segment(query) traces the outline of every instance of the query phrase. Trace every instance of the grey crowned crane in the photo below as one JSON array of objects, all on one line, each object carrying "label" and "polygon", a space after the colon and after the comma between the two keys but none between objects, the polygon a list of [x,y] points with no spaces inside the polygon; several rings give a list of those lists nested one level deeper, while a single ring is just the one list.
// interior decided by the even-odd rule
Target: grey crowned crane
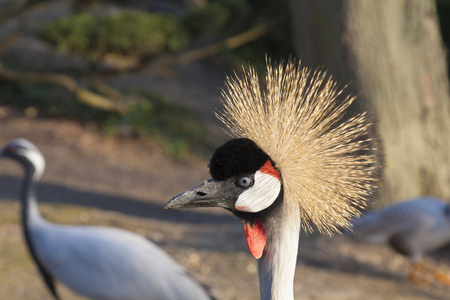
[{"label": "grey crowned crane", "polygon": [[330,234],[350,225],[350,220],[359,215],[376,188],[377,182],[376,175],[377,156],[373,150],[374,139],[368,137],[368,132],[372,125],[367,120],[365,113],[343,120],[345,113],[355,98],[348,97],[338,100],[341,94],[335,83],[323,73],[310,71],[292,62],[273,67],[269,60],[265,84],[260,82],[255,70],[251,68],[244,71],[243,77],[227,78],[226,88],[222,93],[223,110],[217,113],[218,118],[224,123],[235,137],[217,149],[210,160],[209,167],[212,178],[191,189],[176,196],[167,203],[166,208],[172,209],[195,207],[221,207],[230,211],[242,222],[249,251],[257,260],[260,291],[260,298],[264,300],[290,300],[294,299],[293,286],[301,224],[308,230],[315,226],[319,231]]},{"label": "grey crowned crane", "polygon": [[24,139],[17,139],[12,141],[0,152],[0,156],[11,158],[21,163],[25,169],[25,177],[21,194],[22,206],[22,224],[27,245],[36,264],[45,282],[55,299],[60,299],[54,285],[54,277],[60,281],[76,293],[92,299],[105,300],[147,300],[156,299],[161,300],[212,299],[199,283],[189,276],[183,268],[157,246],[139,235],[119,229],[96,226],[70,226],[55,224],[44,219],[39,211],[35,193],[35,188],[44,170],[45,164],[44,157],[32,143]]},{"label": "grey crowned crane", "polygon": [[382,243],[390,245],[395,251],[410,258],[412,262],[412,267],[408,278],[413,282],[420,283],[427,283],[430,281],[424,275],[430,275],[445,284],[450,286],[450,278],[446,274],[422,263],[423,255],[428,252],[439,249],[450,242],[450,204],[445,203],[438,199],[430,197],[420,197],[397,203],[380,210],[368,213],[362,217],[354,221],[352,230],[357,237],[373,243]]}]

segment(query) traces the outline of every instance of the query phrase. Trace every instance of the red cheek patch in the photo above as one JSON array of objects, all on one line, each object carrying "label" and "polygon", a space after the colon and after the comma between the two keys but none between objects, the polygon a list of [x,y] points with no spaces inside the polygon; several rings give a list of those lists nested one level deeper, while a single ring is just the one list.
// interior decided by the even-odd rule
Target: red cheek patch
[{"label": "red cheek patch", "polygon": [[280,180],[280,175],[278,171],[273,167],[269,159],[259,170],[261,173],[265,174],[270,175]]},{"label": "red cheek patch", "polygon": [[257,259],[261,258],[266,244],[267,237],[265,228],[263,224],[256,218],[252,225],[246,222],[244,223],[244,227],[246,242],[249,250],[253,257]]}]

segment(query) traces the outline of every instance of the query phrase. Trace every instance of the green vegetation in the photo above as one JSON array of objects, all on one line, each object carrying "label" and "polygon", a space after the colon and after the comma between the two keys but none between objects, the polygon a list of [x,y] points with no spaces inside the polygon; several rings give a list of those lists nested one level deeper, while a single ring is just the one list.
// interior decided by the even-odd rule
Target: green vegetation
[{"label": "green vegetation", "polygon": [[240,69],[241,65],[246,64],[250,61],[259,69],[263,69],[265,65],[265,55],[268,54],[272,57],[277,59],[283,57],[287,57],[292,54],[291,31],[289,19],[289,13],[287,0],[218,0],[214,1],[208,1],[206,5],[193,9],[183,17],[183,25],[190,34],[191,39],[196,39],[208,37],[211,39],[215,39],[232,36],[248,30],[260,24],[265,23],[272,25],[271,29],[267,34],[253,42],[233,50],[225,50],[220,56],[231,68]]},{"label": "green vegetation", "polygon": [[[266,52],[275,59],[288,56],[291,52],[287,4],[287,0],[225,0],[207,1],[203,6],[194,6],[183,14],[155,13],[125,9],[128,2],[114,1],[116,5],[124,7],[114,13],[104,14],[92,13],[88,6],[108,1],[75,0],[79,4],[73,15],[60,18],[46,24],[39,32],[39,37],[55,46],[59,50],[77,54],[85,58],[93,65],[110,55],[132,58],[138,60],[157,59],[162,54],[175,52],[188,48],[195,39],[197,45],[206,45],[215,43],[249,30],[261,24],[273,24],[272,30],[261,38],[238,49],[224,51],[218,56],[214,58],[222,64],[239,70],[240,66],[251,61],[254,66],[263,66]],[[139,95],[141,100],[128,106],[127,114],[123,115],[94,108],[77,100],[74,95],[63,88],[52,84],[37,84],[6,81],[0,81],[0,88],[6,104],[25,111],[29,116],[63,118],[96,124],[103,130],[111,135],[149,137],[162,146],[169,155],[180,156],[192,152],[199,153],[209,148],[204,128],[191,115],[188,111],[170,103],[158,95],[150,93]],[[14,64],[3,62],[10,68],[15,69]],[[92,72],[96,69],[89,69],[85,72]]]},{"label": "green vegetation", "polygon": [[219,0],[215,1],[208,1],[205,5],[194,8],[185,15],[183,19],[183,24],[191,34],[195,37],[203,35],[220,34],[230,35],[242,32],[262,22],[272,22],[282,18],[287,19],[288,12],[286,0],[249,0],[245,1],[239,0]]},{"label": "green vegetation", "polygon": [[209,1],[206,5],[195,8],[188,13],[183,19],[183,24],[193,37],[198,37],[216,35],[221,32],[228,33],[236,33],[245,29],[245,27],[239,26],[241,22],[239,21],[242,17],[246,18],[248,9],[247,1],[220,0],[222,1]]},{"label": "green vegetation", "polygon": [[97,122],[104,122],[108,116],[107,112],[96,109],[77,100],[74,95],[62,87],[50,84],[43,84],[9,81],[0,79],[0,87],[4,100],[2,100],[3,103],[21,110],[33,110],[38,117],[64,118],[86,122],[94,120]]},{"label": "green vegetation", "polygon": [[59,86],[49,85],[9,82],[0,80],[0,88],[5,98],[4,104],[12,106],[25,111],[33,111],[37,117],[44,117],[65,118],[92,124],[97,124],[100,129],[109,134],[118,136],[122,135],[149,138],[158,144],[171,156],[180,157],[190,153],[200,153],[209,146],[206,136],[206,130],[200,123],[196,121],[189,111],[169,102],[157,94],[149,93],[142,94],[142,100],[130,105],[127,113],[123,116],[117,113],[103,111],[84,104],[75,99],[73,95]]},{"label": "green vegetation", "polygon": [[[149,13],[142,11],[135,11],[123,10],[114,14],[99,16],[87,13],[81,13],[61,18],[48,24],[40,32],[40,37],[56,46],[59,50],[76,53],[94,62],[109,54],[142,58],[153,58],[163,53],[174,52],[187,48],[193,40],[206,39],[210,41],[219,41],[223,39],[246,31],[262,23],[270,23],[274,25],[272,30],[263,37],[236,50],[224,50],[220,58],[233,68],[249,61],[257,65],[264,65],[265,54],[269,53],[274,58],[289,56],[292,52],[290,27],[286,0],[249,0],[245,1],[237,0],[208,1],[205,5],[193,8],[180,17],[167,13]],[[78,1],[84,5],[88,5],[88,1]]]},{"label": "green vegetation", "polygon": [[111,115],[104,124],[104,128],[111,134],[116,135],[121,135],[121,130],[130,131],[139,136],[151,136],[153,140],[161,144],[167,153],[173,156],[178,157],[188,152],[196,152],[207,146],[206,135],[205,128],[195,121],[191,113],[184,109],[167,101],[159,95],[152,93],[143,93],[144,100],[134,104],[130,105],[128,113],[124,116],[118,115]]},{"label": "green vegetation", "polygon": [[162,53],[178,51],[187,45],[189,40],[178,19],[169,14],[152,14],[135,11],[122,11],[117,13],[100,17],[85,13],[64,17],[50,23],[41,30],[40,37],[56,46],[60,51],[68,51],[79,54],[93,62],[108,54],[112,54],[124,56],[134,56],[142,58],[152,57]]}]

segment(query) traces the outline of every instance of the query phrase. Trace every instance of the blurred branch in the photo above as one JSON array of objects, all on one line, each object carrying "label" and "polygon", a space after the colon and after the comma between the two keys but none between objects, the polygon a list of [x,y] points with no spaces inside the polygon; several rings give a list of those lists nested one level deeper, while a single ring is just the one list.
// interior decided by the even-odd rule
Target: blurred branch
[{"label": "blurred branch", "polygon": [[15,40],[21,36],[26,13],[27,13],[31,10],[35,10],[39,8],[47,2],[50,2],[50,0],[29,1],[25,0],[9,0],[11,1],[5,0],[7,1],[0,2],[0,54],[11,45],[15,42]]},{"label": "blurred branch", "polygon": [[185,64],[211,56],[215,55],[219,53],[224,49],[234,49],[251,42],[259,38],[268,32],[270,28],[269,24],[265,23],[257,26],[247,31],[226,39],[218,43],[213,44],[203,48],[197,49],[192,50],[181,54],[175,57],[171,63],[174,64]]},{"label": "blurred branch", "polygon": [[22,13],[28,8],[31,3],[29,1],[23,0],[17,1],[13,0],[5,1],[0,2],[0,18],[3,22],[3,20],[7,20],[21,14]]},{"label": "blurred branch", "polygon": [[12,44],[21,35],[22,25],[22,20],[21,16],[29,7],[28,2],[24,1],[7,1],[0,6],[0,54]]},{"label": "blurred branch", "polygon": [[138,68],[139,69],[149,68],[150,69],[156,69],[165,66],[170,66],[191,63],[217,54],[226,49],[234,49],[256,40],[268,32],[272,23],[263,23],[249,30],[234,36],[228,38],[220,42],[212,44],[202,48],[193,49],[183,53],[175,55],[164,57]]},{"label": "blurred branch", "polygon": [[[72,78],[66,75],[48,72],[20,72],[6,69],[0,65],[0,78],[12,81],[55,84],[63,87],[73,94],[80,101],[86,104],[102,110],[113,111],[123,114],[127,112],[127,107],[124,101],[114,101],[109,98],[97,93],[92,92],[88,89],[81,86]],[[124,100],[125,96],[115,91],[115,96]]]},{"label": "blurred branch", "polygon": [[105,95],[114,100],[119,100],[124,98],[124,95],[112,88],[102,81],[97,79],[98,80],[93,80],[91,84],[93,86],[101,93]]},{"label": "blurred branch", "polygon": [[15,42],[16,39],[20,37],[21,33],[21,25],[19,21],[13,20],[4,25],[0,24],[0,54],[11,45]]}]

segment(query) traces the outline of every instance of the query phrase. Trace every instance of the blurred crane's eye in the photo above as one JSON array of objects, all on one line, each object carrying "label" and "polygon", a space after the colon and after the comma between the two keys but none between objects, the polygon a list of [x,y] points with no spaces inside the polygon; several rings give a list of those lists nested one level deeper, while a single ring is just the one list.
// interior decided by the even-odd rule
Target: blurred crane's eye
[{"label": "blurred crane's eye", "polygon": [[238,186],[246,188],[247,187],[249,187],[253,185],[253,179],[249,176],[242,176],[244,177],[239,177],[236,183],[237,183]]}]

